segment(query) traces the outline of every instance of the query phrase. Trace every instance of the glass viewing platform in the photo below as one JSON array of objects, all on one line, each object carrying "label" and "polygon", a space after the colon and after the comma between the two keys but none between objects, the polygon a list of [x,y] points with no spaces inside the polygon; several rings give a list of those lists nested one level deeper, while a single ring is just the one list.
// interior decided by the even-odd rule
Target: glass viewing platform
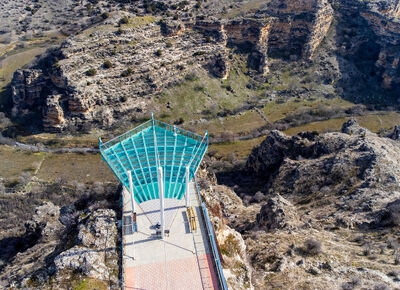
[{"label": "glass viewing platform", "polygon": [[[152,119],[129,131],[105,143],[99,140],[99,146],[101,155],[111,169],[125,187],[129,189],[129,183],[128,172],[131,171],[133,186],[133,193],[135,200],[138,204],[155,199],[159,199],[159,179],[158,168],[162,168],[163,175],[164,197],[179,200],[183,198],[187,181],[192,180],[208,147],[208,136],[207,131],[203,137],[169,124],[156,120],[152,116]],[[186,170],[188,170],[188,180],[186,177]]]}]

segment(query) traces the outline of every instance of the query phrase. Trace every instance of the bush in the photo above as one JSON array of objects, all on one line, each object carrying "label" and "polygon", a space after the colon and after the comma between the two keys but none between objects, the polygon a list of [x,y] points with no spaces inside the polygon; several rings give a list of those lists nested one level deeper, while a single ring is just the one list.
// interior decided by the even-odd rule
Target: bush
[{"label": "bush", "polygon": [[103,64],[103,67],[107,69],[112,67],[112,64],[110,60],[105,60]]},{"label": "bush", "polygon": [[92,68],[90,68],[90,69],[86,71],[86,75],[88,76],[92,76],[96,75],[97,71],[96,69]]},{"label": "bush", "polygon": [[129,17],[128,16],[124,16],[124,17],[120,19],[119,23],[120,25],[125,24],[129,24]]},{"label": "bush", "polygon": [[128,69],[122,72],[121,75],[122,77],[126,77],[132,74],[133,73],[133,69],[132,68],[128,68]]},{"label": "bush", "polygon": [[107,19],[109,17],[109,13],[107,12],[105,12],[101,14],[101,16],[103,19]]},{"label": "bush", "polygon": [[198,79],[197,75],[194,73],[190,73],[185,76],[185,80],[190,81],[194,81]]},{"label": "bush", "polygon": [[308,255],[317,255],[321,253],[322,251],[322,245],[320,241],[312,239],[307,239],[304,244],[304,252]]},{"label": "bush", "polygon": [[240,252],[240,247],[239,243],[233,234],[229,234],[220,248],[222,254],[228,256],[228,257],[232,257],[236,254],[239,254]]},{"label": "bush", "polygon": [[159,57],[160,56],[162,55],[162,51],[163,50],[159,49],[155,52],[155,55]]}]

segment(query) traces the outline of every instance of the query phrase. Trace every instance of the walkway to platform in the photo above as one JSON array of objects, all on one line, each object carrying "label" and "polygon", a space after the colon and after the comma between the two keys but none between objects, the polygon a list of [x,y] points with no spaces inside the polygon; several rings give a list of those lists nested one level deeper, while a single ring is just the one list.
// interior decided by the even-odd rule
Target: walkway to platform
[{"label": "walkway to platform", "polygon": [[195,210],[197,226],[197,231],[192,233],[188,221],[184,200],[165,199],[165,211],[166,229],[170,229],[170,234],[165,236],[164,241],[156,236],[156,225],[159,221],[159,199],[152,200],[139,204],[135,204],[138,231],[132,234],[130,222],[132,214],[131,203],[128,191],[124,190],[123,202],[124,218],[123,256],[125,289],[150,289],[165,290],[180,289],[184,290],[195,289],[218,289],[218,283],[216,273],[212,259],[211,251],[201,213],[200,204],[192,182],[190,188],[191,205]]}]

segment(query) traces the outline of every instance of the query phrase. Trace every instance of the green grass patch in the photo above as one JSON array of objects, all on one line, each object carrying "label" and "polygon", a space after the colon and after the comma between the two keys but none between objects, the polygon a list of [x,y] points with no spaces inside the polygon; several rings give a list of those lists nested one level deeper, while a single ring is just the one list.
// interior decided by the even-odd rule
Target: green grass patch
[{"label": "green grass patch", "polygon": [[10,146],[4,145],[0,145],[0,176],[7,180],[16,180],[21,173],[27,171],[32,171],[42,159],[44,153],[32,153],[18,150]]},{"label": "green grass patch", "polygon": [[126,24],[122,24],[121,27],[126,28],[138,28],[143,27],[155,22],[156,21],[156,17],[152,16],[135,16],[137,17],[129,18],[129,22]]},{"label": "green grass patch", "polygon": [[[392,128],[400,122],[400,114],[395,112],[388,113],[377,113],[361,116],[354,117],[359,123],[361,127],[367,128],[369,130],[375,133],[379,132],[382,129],[388,129]],[[337,118],[324,121],[314,122],[295,127],[290,128],[285,131],[286,134],[291,135],[295,135],[303,131],[315,131],[319,132],[340,131],[342,124],[351,117],[346,117],[344,118]]]},{"label": "green grass patch", "polygon": [[83,279],[76,281],[73,284],[72,290],[104,290],[108,289],[108,283],[105,281],[100,280],[91,278],[83,278]]},{"label": "green grass patch", "polygon": [[4,59],[0,61],[0,106],[5,105],[7,100],[3,96],[7,95],[5,94],[6,86],[11,82],[14,72],[18,69],[22,68],[33,61],[36,57],[44,53],[46,49],[45,47],[35,47],[23,51],[18,53],[13,54],[4,58]]},{"label": "green grass patch", "polygon": [[265,115],[270,122],[275,122],[284,118],[290,113],[292,113],[303,108],[316,108],[321,105],[329,106],[333,106],[344,109],[352,107],[353,105],[352,103],[347,101],[340,98],[334,98],[330,99],[322,98],[311,98],[306,100],[291,99],[286,102],[282,102],[276,101],[266,104],[263,110]]},{"label": "green grass patch", "polygon": [[253,111],[248,111],[244,112],[239,115],[231,116],[226,117],[228,118],[223,119],[223,125],[226,131],[227,130],[231,131],[234,133],[247,133],[254,129],[258,128],[266,124],[266,123],[260,116],[257,112]]},{"label": "green grass patch", "polygon": [[208,151],[215,151],[215,156],[222,159],[226,160],[231,153],[235,154],[238,159],[246,159],[249,155],[254,147],[259,145],[265,138],[263,135],[262,137],[246,140],[222,143],[211,144]]},{"label": "green grass patch", "polygon": [[49,181],[53,181],[61,178],[70,182],[77,181],[86,183],[87,182],[94,182],[98,181],[107,182],[115,182],[116,180],[114,176],[106,164],[106,163],[101,160],[100,154],[87,154],[65,153],[63,154],[49,154],[43,162],[37,176],[40,180]]}]

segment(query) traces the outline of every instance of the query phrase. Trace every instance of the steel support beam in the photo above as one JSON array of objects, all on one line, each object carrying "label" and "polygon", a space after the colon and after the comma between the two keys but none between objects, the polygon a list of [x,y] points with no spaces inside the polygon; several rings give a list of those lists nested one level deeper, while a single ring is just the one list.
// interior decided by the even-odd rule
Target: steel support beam
[{"label": "steel support beam", "polygon": [[161,166],[158,169],[158,174],[159,180],[158,184],[159,188],[160,209],[160,215],[161,233],[161,238],[164,239],[165,233],[165,225],[164,206],[164,189],[163,174],[163,170]]},{"label": "steel support beam", "polygon": [[131,200],[132,214],[135,213],[135,209],[134,196],[134,189],[132,179],[132,173],[130,170],[127,172],[129,184],[130,198]]},{"label": "steel support beam", "polygon": [[186,185],[185,194],[185,199],[186,207],[188,208],[190,206],[189,189],[189,179],[190,179],[189,175],[190,171],[189,173],[189,168],[187,165],[186,170],[185,176],[186,178],[185,187]]}]

